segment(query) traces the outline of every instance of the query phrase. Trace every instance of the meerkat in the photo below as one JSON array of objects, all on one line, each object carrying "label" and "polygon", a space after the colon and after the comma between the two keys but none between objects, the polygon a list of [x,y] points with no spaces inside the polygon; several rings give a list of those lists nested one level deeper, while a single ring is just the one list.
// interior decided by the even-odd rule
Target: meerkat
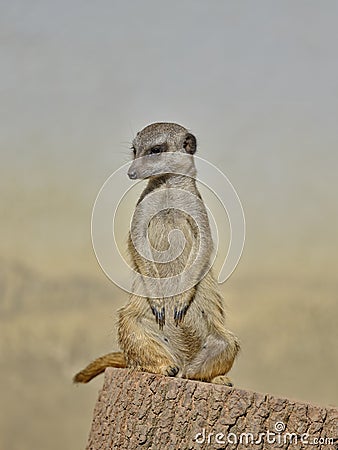
[{"label": "meerkat", "polygon": [[[133,222],[128,240],[128,249],[133,268],[139,275],[128,303],[119,311],[118,328],[118,339],[122,351],[110,353],[95,360],[74,377],[74,382],[86,383],[109,367],[126,367],[163,375],[229,385],[233,385],[226,375],[232,366],[240,347],[238,339],[233,333],[225,328],[225,317],[223,300],[211,268],[212,240],[206,208],[196,185],[196,173],[194,158],[197,146],[196,139],[186,128],[174,123],[153,123],[138,133],[132,143],[133,161],[127,173],[131,179],[148,179],[148,183],[141,195],[137,205],[138,214]],[[146,233],[155,259],[140,253],[138,240],[144,239]],[[163,205],[159,212],[144,222],[156,201]],[[168,235],[178,229],[181,235],[169,241]],[[182,283],[188,287],[181,292],[179,287]],[[159,258],[166,253],[165,262]]]}]

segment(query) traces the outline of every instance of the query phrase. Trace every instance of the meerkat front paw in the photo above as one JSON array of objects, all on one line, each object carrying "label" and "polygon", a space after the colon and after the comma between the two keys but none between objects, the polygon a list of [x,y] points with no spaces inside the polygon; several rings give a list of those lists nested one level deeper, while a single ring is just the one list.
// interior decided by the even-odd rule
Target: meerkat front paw
[{"label": "meerkat front paw", "polygon": [[183,322],[184,318],[189,307],[189,305],[185,305],[181,307],[179,307],[174,309],[174,318],[175,324],[177,327],[179,323]]},{"label": "meerkat front paw", "polygon": [[216,384],[225,385],[229,387],[233,387],[233,384],[229,377],[225,375],[221,375],[214,377],[211,381],[211,383]]},{"label": "meerkat front paw", "polygon": [[164,324],[165,326],[165,308],[160,301],[156,303],[153,298],[151,302],[150,303],[149,301],[150,305],[153,315],[154,314],[156,322],[159,326],[159,327],[162,331]]}]

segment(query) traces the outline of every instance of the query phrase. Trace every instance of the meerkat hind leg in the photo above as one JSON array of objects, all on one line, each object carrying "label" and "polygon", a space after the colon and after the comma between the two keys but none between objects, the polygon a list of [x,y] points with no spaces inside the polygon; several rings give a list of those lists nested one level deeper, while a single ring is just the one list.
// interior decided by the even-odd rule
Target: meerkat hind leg
[{"label": "meerkat hind leg", "polygon": [[128,362],[130,366],[142,371],[174,377],[178,374],[180,369],[178,365],[170,355],[166,351],[164,347],[158,342],[152,339],[148,336],[144,336],[142,341],[133,339],[129,342],[130,346],[125,347],[125,351],[127,356]]},{"label": "meerkat hind leg", "polygon": [[155,321],[147,319],[142,320],[136,315],[130,313],[134,306],[129,305],[120,311],[119,331],[119,339],[121,347],[126,357],[128,367],[134,368],[138,370],[148,372],[160,374],[168,376],[176,376],[180,369],[179,365],[172,355],[171,352],[163,338],[161,338],[162,333],[158,331]]},{"label": "meerkat hind leg", "polygon": [[[147,352],[152,352],[153,350],[152,357],[147,357],[147,355],[139,353],[138,357],[135,358],[133,353],[128,352],[128,364],[132,367],[138,370],[167,376],[174,377],[179,373],[180,369],[176,362],[169,358],[165,354],[161,354],[158,347],[154,343],[150,343],[145,346]],[[156,355],[155,352],[159,352]]]},{"label": "meerkat hind leg", "polygon": [[221,336],[209,335],[205,343],[200,351],[188,365],[185,372],[186,379],[187,378],[213,382],[216,384],[229,384],[229,379],[225,376],[230,370],[239,349],[238,341],[232,333],[228,332],[226,337]]}]

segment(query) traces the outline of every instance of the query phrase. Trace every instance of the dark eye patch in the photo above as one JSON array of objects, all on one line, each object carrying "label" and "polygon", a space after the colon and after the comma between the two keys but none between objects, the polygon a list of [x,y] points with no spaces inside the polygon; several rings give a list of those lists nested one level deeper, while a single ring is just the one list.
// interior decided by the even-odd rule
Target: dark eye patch
[{"label": "dark eye patch", "polygon": [[131,148],[131,149],[133,153],[134,156],[136,156],[136,149],[133,145]]},{"label": "dark eye patch", "polygon": [[164,149],[162,148],[164,147],[159,145],[157,146],[152,147],[149,151],[150,154],[156,154],[161,153]]}]

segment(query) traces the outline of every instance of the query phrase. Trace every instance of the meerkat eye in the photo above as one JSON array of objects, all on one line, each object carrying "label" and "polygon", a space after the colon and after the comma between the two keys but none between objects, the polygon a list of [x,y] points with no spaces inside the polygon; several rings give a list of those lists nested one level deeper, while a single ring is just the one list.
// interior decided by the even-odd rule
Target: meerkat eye
[{"label": "meerkat eye", "polygon": [[152,147],[150,150],[150,154],[157,154],[162,152],[162,147],[160,146],[154,146],[156,147]]},{"label": "meerkat eye", "polygon": [[133,153],[134,156],[136,156],[136,150],[134,146],[132,146],[131,149]]}]

